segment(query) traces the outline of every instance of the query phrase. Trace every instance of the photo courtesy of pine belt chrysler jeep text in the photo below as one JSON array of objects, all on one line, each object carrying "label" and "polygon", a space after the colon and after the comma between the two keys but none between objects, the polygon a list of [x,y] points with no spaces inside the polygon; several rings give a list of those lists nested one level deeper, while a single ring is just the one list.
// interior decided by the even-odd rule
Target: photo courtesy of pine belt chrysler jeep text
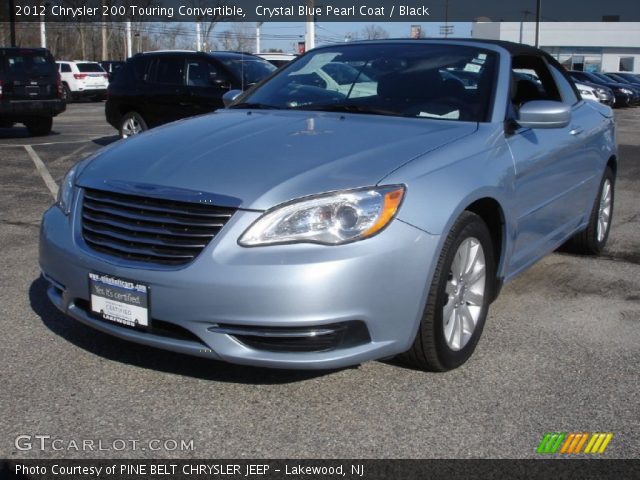
[{"label": "photo courtesy of pine belt chrysler jeep text", "polygon": [[[122,339],[179,352],[248,365],[284,368],[335,368],[398,355],[421,369],[443,371],[463,365],[477,346],[491,304],[504,284],[561,245],[578,253],[595,255],[603,251],[611,226],[617,158],[615,126],[610,107],[583,99],[563,68],[549,55],[531,47],[504,42],[469,40],[386,40],[323,46],[301,56],[249,90],[225,93],[226,109],[159,127],[113,144],[76,164],[64,178],[57,203],[45,213],[41,227],[40,264],[51,302],[75,320]],[[328,66],[344,73],[338,83],[324,80]]]}]

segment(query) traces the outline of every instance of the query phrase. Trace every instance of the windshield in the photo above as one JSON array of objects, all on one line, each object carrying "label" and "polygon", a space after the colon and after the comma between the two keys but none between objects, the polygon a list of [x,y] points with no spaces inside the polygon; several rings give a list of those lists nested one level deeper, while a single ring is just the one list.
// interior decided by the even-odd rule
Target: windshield
[{"label": "windshield", "polygon": [[353,113],[369,113],[386,115],[468,121],[487,121],[495,80],[496,53],[470,46],[427,44],[370,44],[340,45],[310,52],[291,65],[285,67],[269,81],[243,98],[235,108],[250,107],[289,109],[346,111]]},{"label": "windshield", "polygon": [[245,86],[257,83],[277,69],[276,67],[267,61],[250,56],[243,58],[238,57],[232,58],[221,58],[220,60],[226,67],[230,69],[237,78],[242,80]]}]

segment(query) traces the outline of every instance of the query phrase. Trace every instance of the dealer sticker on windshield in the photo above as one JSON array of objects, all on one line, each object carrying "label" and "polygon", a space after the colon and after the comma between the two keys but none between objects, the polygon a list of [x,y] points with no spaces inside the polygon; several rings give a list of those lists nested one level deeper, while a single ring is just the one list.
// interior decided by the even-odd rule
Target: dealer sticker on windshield
[{"label": "dealer sticker on windshield", "polygon": [[140,326],[145,327],[149,325],[148,312],[148,287],[131,281],[100,274],[90,273],[89,278],[91,302],[91,310],[101,315],[104,319],[130,326]]}]

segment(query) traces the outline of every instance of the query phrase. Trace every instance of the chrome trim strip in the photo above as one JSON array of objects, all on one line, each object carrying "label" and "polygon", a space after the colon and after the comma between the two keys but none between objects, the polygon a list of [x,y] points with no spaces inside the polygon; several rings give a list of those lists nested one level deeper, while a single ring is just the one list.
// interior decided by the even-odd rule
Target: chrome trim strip
[{"label": "chrome trim strip", "polygon": [[236,336],[248,336],[270,338],[310,338],[327,335],[335,334],[337,331],[336,329],[324,328],[319,327],[308,330],[267,329],[256,330],[249,327],[231,327],[227,326],[223,327],[217,326],[208,327],[208,330],[214,333],[218,333]]}]

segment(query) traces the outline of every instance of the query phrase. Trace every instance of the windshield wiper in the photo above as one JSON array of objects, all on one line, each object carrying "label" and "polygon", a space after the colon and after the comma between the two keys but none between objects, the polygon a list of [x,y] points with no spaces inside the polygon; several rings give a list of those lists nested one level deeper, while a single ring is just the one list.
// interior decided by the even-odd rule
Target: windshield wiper
[{"label": "windshield wiper", "polygon": [[255,103],[249,102],[245,102],[227,107],[232,109],[236,108],[241,109],[247,108],[245,109],[281,109],[281,107],[276,106],[267,104],[254,102]]},{"label": "windshield wiper", "polygon": [[350,104],[328,104],[322,105],[303,105],[295,107],[288,107],[294,109],[318,111],[340,112],[368,114],[392,116],[407,116],[399,112],[382,109],[366,105]]}]

